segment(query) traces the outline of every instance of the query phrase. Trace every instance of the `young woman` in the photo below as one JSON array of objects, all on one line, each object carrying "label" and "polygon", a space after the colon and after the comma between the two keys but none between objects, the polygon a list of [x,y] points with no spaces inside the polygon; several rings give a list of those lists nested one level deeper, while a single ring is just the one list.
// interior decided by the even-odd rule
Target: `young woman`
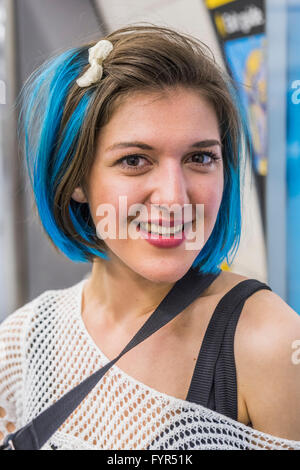
[{"label": "young woman", "polygon": [[[69,288],[47,291],[8,317],[0,327],[0,421],[3,434],[23,426],[95,371],[117,356],[177,282],[191,269],[202,275],[216,274],[214,281],[185,309],[174,319],[126,354],[109,371],[43,448],[104,449],[192,448],[197,449],[300,448],[300,366],[294,356],[300,339],[300,317],[285,302],[264,284],[243,295],[246,277],[221,270],[219,265],[238,249],[241,230],[240,189],[243,173],[242,149],[247,149],[248,140],[237,105],[233,83],[217,65],[204,44],[193,38],[162,27],[138,25],[121,28],[100,41],[67,51],[49,60],[30,77],[23,90],[21,118],[24,134],[25,154],[38,212],[47,236],[59,251],[75,262],[93,262],[90,277]],[[200,395],[188,400],[196,367],[200,374]],[[130,211],[137,205],[143,209],[142,215]],[[220,336],[221,324],[224,320],[227,326]],[[199,398],[206,389],[206,400]],[[186,217],[185,207],[191,208]]]}]

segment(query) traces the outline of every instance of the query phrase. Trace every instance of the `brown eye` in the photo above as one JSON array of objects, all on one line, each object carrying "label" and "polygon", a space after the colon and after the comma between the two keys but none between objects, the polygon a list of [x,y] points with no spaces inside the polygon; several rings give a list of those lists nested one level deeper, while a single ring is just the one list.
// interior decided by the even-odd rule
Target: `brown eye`
[{"label": "brown eye", "polygon": [[140,157],[135,155],[127,157],[125,159],[128,165],[131,166],[138,166],[138,161]]},{"label": "brown eye", "polygon": [[[191,157],[192,159],[196,158],[196,161],[193,162],[205,167],[208,167],[212,165],[215,161],[220,160],[220,157],[219,157],[215,154],[214,153],[209,151],[204,151],[206,152],[198,152],[192,155]],[[208,162],[205,163],[203,160],[207,159],[208,157]]]},{"label": "brown eye", "polygon": [[146,159],[140,155],[133,154],[135,155],[128,155],[124,157],[123,157],[116,162],[116,164],[121,166],[121,168],[136,171],[144,168],[144,166],[138,165],[140,159],[146,161]]}]

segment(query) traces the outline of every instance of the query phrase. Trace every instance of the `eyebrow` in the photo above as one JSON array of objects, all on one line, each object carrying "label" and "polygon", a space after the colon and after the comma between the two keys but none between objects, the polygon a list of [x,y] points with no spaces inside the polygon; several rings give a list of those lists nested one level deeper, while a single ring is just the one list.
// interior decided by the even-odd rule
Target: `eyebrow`
[{"label": "eyebrow", "polygon": [[[112,151],[112,150],[125,148],[132,147],[136,147],[140,148],[144,150],[155,150],[155,148],[149,145],[142,142],[136,141],[132,142],[122,142],[114,144],[106,149],[105,151]],[[204,140],[193,143],[190,147],[193,148],[203,148],[218,145],[221,149],[223,146],[218,140],[210,139],[206,139],[208,140]]]}]

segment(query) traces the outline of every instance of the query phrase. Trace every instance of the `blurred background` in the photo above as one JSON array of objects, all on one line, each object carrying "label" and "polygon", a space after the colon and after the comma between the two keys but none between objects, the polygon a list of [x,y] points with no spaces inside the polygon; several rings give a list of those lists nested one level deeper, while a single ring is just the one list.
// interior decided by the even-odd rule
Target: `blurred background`
[{"label": "blurred background", "polygon": [[300,0],[0,0],[0,262],[0,321],[15,310],[46,290],[71,286],[88,275],[91,269],[91,263],[74,263],[55,251],[46,238],[34,211],[31,193],[16,135],[17,112],[16,100],[23,83],[33,70],[51,55],[87,40],[95,40],[117,28],[133,22],[144,21],[171,27],[197,37],[210,47],[218,63],[236,80],[250,129],[253,149],[253,161],[248,161],[243,196],[243,229],[240,247],[232,265],[223,264],[222,268],[267,282],[293,309],[300,313],[300,51]]}]

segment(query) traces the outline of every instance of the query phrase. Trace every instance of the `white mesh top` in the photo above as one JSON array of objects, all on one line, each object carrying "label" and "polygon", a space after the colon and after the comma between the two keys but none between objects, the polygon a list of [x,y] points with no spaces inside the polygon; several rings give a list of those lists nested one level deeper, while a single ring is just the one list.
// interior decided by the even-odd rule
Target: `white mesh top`
[{"label": "white mesh top", "polygon": [[[188,402],[157,391],[133,378],[114,365],[46,444],[41,449],[75,450],[96,449],[130,450],[163,449],[177,450],[190,449],[300,449],[300,442],[275,437],[255,430],[200,405]],[[0,326],[0,410],[0,433],[7,434],[7,423],[13,423],[17,429],[23,426],[87,377],[110,361],[95,344],[86,329],[81,316],[81,302],[85,279],[69,288],[47,291],[12,314]]]}]

